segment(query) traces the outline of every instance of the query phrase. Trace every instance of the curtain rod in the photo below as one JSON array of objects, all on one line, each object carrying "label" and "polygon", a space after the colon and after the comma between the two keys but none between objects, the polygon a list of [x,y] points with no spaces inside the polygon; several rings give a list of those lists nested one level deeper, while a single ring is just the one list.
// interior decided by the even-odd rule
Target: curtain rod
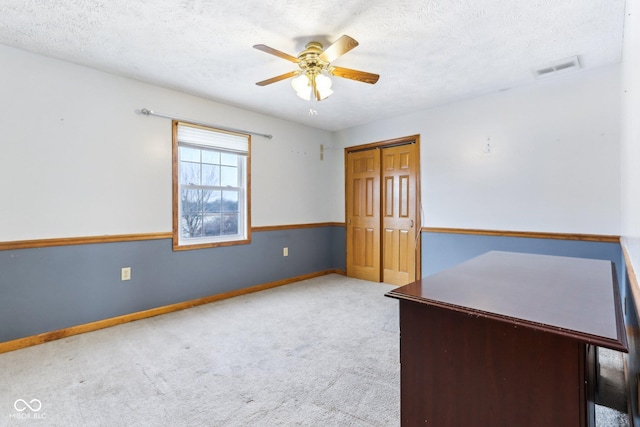
[{"label": "curtain rod", "polygon": [[153,111],[146,108],[138,109],[134,110],[138,114],[149,115],[175,120],[182,121],[205,126],[212,127],[232,132],[242,133],[254,135],[261,136],[272,140],[273,136],[269,134],[265,134],[243,130],[221,126],[209,123],[187,119]]}]

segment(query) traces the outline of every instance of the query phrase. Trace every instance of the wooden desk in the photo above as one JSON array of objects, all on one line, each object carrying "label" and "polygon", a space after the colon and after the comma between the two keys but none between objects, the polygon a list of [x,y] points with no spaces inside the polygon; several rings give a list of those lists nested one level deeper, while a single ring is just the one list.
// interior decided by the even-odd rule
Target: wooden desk
[{"label": "wooden desk", "polygon": [[446,427],[463,426],[490,427],[533,426],[593,426],[595,422],[594,395],[596,345],[627,353],[627,343],[614,264],[609,261],[493,251],[442,272],[388,292],[387,296],[400,299],[401,425]]}]

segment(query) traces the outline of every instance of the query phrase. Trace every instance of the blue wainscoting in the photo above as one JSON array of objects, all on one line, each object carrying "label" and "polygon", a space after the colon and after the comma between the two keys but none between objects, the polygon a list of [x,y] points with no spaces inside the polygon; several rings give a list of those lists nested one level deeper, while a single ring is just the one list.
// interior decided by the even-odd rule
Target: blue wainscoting
[{"label": "blue wainscoting", "polygon": [[618,282],[622,285],[623,264],[621,246],[617,243],[590,241],[524,237],[499,236],[475,234],[464,234],[433,232],[422,232],[422,276],[426,277],[489,251],[494,250],[563,256],[609,260],[615,263],[618,276]]},{"label": "blue wainscoting", "polygon": [[627,307],[625,319],[627,326],[627,337],[629,345],[629,352],[626,356],[626,377],[628,384],[627,390],[628,396],[628,404],[631,408],[631,412],[633,417],[633,422],[631,425],[640,426],[640,409],[638,404],[639,392],[637,385],[640,377],[640,323],[638,317],[638,309],[637,302],[632,297],[633,293],[630,287],[635,285],[629,280],[628,271],[625,282],[628,297],[627,300]]},{"label": "blue wainscoting", "polygon": [[[0,251],[0,342],[26,337],[173,304],[328,270],[344,270],[344,227],[319,226],[315,227],[253,232],[251,244],[173,252],[171,239],[75,245]],[[121,267],[131,267],[131,281],[120,281]],[[283,247],[288,247],[289,257],[283,257]]]},{"label": "blue wainscoting", "polygon": [[332,243],[332,263],[335,269],[346,272],[346,226],[333,226],[332,229],[332,233],[333,238]]},{"label": "blue wainscoting", "polygon": [[[173,252],[171,239],[74,245],[0,251],[0,343],[155,308],[316,273],[334,270],[346,271],[345,246],[346,231],[344,225],[319,225],[315,226],[252,232],[252,244]],[[620,279],[624,271],[620,243],[437,232],[422,232],[422,273],[425,277],[491,250],[499,250],[604,259],[614,261]],[[121,267],[132,267],[131,281],[120,281]],[[282,257],[283,247],[289,247],[289,257]]]},{"label": "blue wainscoting", "polygon": [[614,262],[622,302],[625,303],[627,294],[624,277],[626,272],[620,243],[595,241],[545,238],[503,236],[493,235],[432,232],[422,232],[422,276],[426,277],[489,251],[495,250],[585,258],[609,260]]}]

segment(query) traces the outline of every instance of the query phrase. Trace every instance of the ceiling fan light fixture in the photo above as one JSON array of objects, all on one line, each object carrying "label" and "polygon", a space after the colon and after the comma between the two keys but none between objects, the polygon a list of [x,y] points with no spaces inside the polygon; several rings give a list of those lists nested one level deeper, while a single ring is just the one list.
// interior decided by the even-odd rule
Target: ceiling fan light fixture
[{"label": "ceiling fan light fixture", "polygon": [[309,86],[309,82],[307,77],[306,74],[301,74],[291,80],[291,85],[296,92],[300,91]]},{"label": "ceiling fan light fixture", "polygon": [[311,85],[308,76],[303,73],[296,77],[291,80],[291,84],[294,90],[299,97],[306,100],[310,100],[311,92]]},{"label": "ceiling fan light fixture", "polygon": [[358,46],[358,42],[347,35],[343,35],[337,40],[324,50],[322,44],[314,41],[307,43],[305,50],[299,53],[297,57],[290,55],[262,44],[254,45],[254,48],[297,64],[300,70],[286,73],[255,83],[259,86],[264,86],[293,77],[291,81],[292,86],[298,96],[306,100],[320,101],[325,99],[333,93],[332,87],[332,81],[329,76],[344,78],[375,85],[380,75],[331,65],[334,60]]},{"label": "ceiling fan light fixture", "polygon": [[330,78],[322,74],[318,74],[315,78],[315,83],[320,99],[323,100],[332,94],[333,90],[331,89],[332,83]]},{"label": "ceiling fan light fixture", "polygon": [[296,91],[296,95],[301,98],[307,101],[309,101],[311,98],[311,89],[312,88],[308,87],[307,88],[300,91]]},{"label": "ceiling fan light fixture", "polygon": [[318,100],[324,100],[333,93],[332,87],[332,82],[330,78],[321,74],[316,74],[313,78],[313,74],[303,73],[292,79],[291,82],[292,87],[299,97],[306,100],[310,100],[313,86],[312,79],[315,79],[315,86],[318,96]]}]

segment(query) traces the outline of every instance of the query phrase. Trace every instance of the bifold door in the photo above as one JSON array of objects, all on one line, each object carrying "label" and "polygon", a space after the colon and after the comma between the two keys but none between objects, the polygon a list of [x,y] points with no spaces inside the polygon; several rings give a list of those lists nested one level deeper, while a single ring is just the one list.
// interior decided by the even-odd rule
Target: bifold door
[{"label": "bifold door", "polygon": [[365,280],[403,285],[416,280],[419,269],[419,247],[420,225],[418,219],[419,214],[418,149],[415,142],[387,147],[378,147],[361,151],[347,152],[346,171],[347,275]]}]

